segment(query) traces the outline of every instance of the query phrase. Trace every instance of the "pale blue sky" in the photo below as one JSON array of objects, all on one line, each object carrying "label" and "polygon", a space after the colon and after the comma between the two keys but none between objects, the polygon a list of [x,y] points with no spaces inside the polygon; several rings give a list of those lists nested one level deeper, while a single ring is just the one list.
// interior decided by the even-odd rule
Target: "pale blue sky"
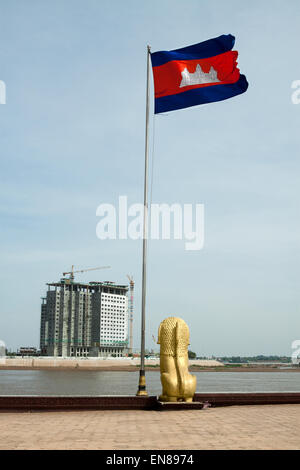
[{"label": "pale blue sky", "polygon": [[248,77],[249,89],[245,94],[226,101],[174,112],[155,118],[155,153],[153,202],[203,203],[205,207],[205,246],[201,252],[186,252],[183,241],[151,241],[149,247],[147,326],[147,346],[152,348],[160,321],[170,314],[184,318],[191,328],[191,346],[199,355],[252,354],[291,354],[290,343],[300,337],[299,291],[300,233],[299,210],[299,145],[300,107],[291,103],[291,82],[300,78],[300,67],[298,58],[300,6],[298,1],[256,0],[251,2],[194,0],[180,1],[45,0],[0,0],[0,77],[7,85],[7,105],[0,105],[1,183],[1,270],[0,337],[11,348],[39,344],[40,298],[46,291],[45,283],[56,280],[74,264],[81,267],[112,265],[112,270],[76,277],[82,281],[110,279],[125,284],[127,272],[136,279],[135,326],[135,346],[139,347],[141,271],[141,241],[101,241],[96,238],[96,207],[103,202],[115,203],[120,195],[128,195],[129,203],[142,202],[143,188],[146,45],[150,43],[153,51],[174,49],[228,33],[235,35],[241,71]]}]

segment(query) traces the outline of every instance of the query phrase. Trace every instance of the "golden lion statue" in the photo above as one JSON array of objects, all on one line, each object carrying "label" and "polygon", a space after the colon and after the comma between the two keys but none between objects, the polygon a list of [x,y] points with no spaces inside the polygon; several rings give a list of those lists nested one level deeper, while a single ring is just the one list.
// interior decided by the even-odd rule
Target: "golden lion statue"
[{"label": "golden lion statue", "polygon": [[160,366],[162,389],[162,394],[159,398],[160,401],[169,402],[183,401],[192,403],[194,394],[196,390],[196,377],[188,372],[188,356],[189,334],[189,329],[186,323],[182,319],[174,317],[169,317],[162,321],[159,327],[158,336],[158,344],[160,344]]}]

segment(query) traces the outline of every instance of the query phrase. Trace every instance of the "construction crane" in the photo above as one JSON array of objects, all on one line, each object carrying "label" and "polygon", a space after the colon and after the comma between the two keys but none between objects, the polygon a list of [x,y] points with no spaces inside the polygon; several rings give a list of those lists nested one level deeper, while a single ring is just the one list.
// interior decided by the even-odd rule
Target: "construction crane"
[{"label": "construction crane", "polygon": [[103,269],[107,269],[111,267],[112,266],[104,266],[92,268],[82,269],[84,270],[78,270],[74,271],[74,265],[72,265],[72,268],[70,272],[63,272],[63,276],[68,275],[70,275],[69,279],[72,281],[74,280],[74,274],[77,273],[81,273],[94,270]]},{"label": "construction crane", "polygon": [[127,276],[128,280],[129,278],[130,284],[130,296],[129,313],[130,311],[129,318],[129,353],[132,354],[133,350],[133,308],[134,288],[134,281],[132,277],[128,275]]}]

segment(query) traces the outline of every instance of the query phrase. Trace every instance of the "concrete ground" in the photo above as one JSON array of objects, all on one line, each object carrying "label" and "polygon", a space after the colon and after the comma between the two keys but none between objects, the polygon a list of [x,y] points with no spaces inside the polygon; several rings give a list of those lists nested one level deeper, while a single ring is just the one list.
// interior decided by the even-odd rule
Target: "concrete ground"
[{"label": "concrete ground", "polygon": [[249,406],[214,408],[203,410],[151,411],[77,411],[18,413],[0,413],[0,449],[103,449],[107,450],[144,449],[176,449],[300,449],[300,405],[261,405],[259,406]]}]

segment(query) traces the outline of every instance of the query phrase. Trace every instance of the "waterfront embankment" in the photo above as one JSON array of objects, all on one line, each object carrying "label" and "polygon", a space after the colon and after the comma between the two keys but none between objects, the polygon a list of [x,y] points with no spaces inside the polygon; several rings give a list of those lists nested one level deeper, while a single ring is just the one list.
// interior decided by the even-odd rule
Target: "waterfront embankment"
[{"label": "waterfront embankment", "polygon": [[[6,357],[0,359],[0,370],[72,370],[76,369],[83,370],[102,370],[111,371],[115,370],[126,371],[136,371],[140,364],[139,358],[73,358],[51,357]],[[190,366],[201,367],[208,367],[213,368],[222,367],[222,363],[215,360],[190,360]],[[146,359],[145,362],[146,368],[150,368],[152,370],[159,369],[159,358],[155,359]]]},{"label": "waterfront embankment", "polygon": [[[0,360],[0,370],[75,370],[98,371],[102,370],[111,371],[135,371],[139,368],[140,362],[139,358],[73,358],[51,357],[2,357]],[[191,371],[215,371],[219,372],[223,371],[250,372],[271,372],[275,370],[281,372],[300,371],[300,367],[292,367],[291,365],[275,364],[246,364],[224,365],[221,361],[213,360],[196,359],[189,361],[189,367]],[[154,359],[145,359],[145,370],[159,370],[159,358]]]}]

